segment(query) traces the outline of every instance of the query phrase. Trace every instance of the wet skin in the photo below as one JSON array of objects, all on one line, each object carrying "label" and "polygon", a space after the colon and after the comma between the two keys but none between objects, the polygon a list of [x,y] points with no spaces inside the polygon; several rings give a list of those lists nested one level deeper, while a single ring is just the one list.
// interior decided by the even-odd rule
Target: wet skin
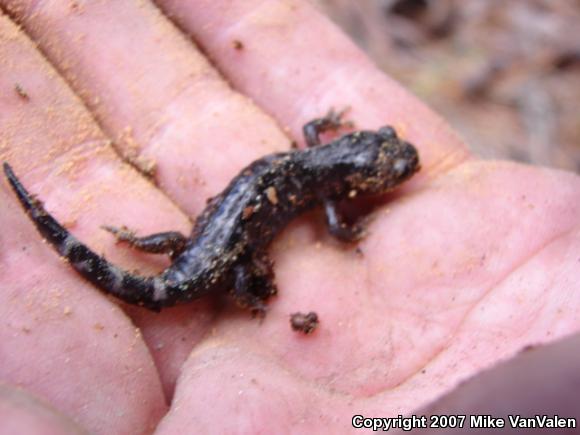
[{"label": "wet skin", "polygon": [[274,280],[273,264],[267,253],[267,248],[274,237],[296,216],[316,206],[324,205],[329,232],[343,242],[354,242],[364,234],[359,225],[346,226],[336,205],[338,201],[360,195],[374,195],[387,192],[409,178],[419,170],[419,156],[413,145],[398,138],[394,128],[384,127],[376,131],[359,131],[345,135],[325,145],[321,144],[320,133],[341,128],[341,115],[330,111],[327,116],[310,122],[303,127],[308,149],[271,154],[255,161],[240,172],[222,193],[209,200],[206,208],[196,221],[190,238],[178,232],[166,232],[139,238],[127,229],[104,227],[120,240],[127,242],[137,249],[152,253],[163,253],[171,256],[172,264],[158,276],[144,277],[121,269],[97,254],[73,236],[45,210],[41,202],[27,192],[8,164],[4,164],[5,173],[19,200],[41,234],[75,270],[105,293],[113,295],[126,302],[158,311],[162,308],[197,299],[209,293],[230,291],[238,304],[261,316],[265,314],[264,300],[277,292]]}]

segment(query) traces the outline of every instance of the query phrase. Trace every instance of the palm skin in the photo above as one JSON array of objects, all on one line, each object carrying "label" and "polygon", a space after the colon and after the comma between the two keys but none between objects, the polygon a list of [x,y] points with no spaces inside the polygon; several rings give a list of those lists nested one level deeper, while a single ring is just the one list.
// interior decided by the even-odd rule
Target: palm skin
[{"label": "palm skin", "polygon": [[[158,1],[157,6],[180,25],[179,31],[149,3],[40,4],[30,11],[28,2],[0,1],[0,6],[11,12],[57,70],[58,75],[7,17],[0,20],[0,58],[9,60],[1,77],[0,157],[13,165],[27,187],[45,201],[46,208],[85,242],[117,264],[154,274],[168,263],[165,258],[143,255],[117,245],[100,225],[126,225],[144,234],[172,229],[186,233],[208,197],[217,194],[242,167],[263,154],[288,148],[304,123],[332,107],[352,106],[348,116],[361,128],[376,128],[388,122],[419,148],[423,171],[374,211],[359,251],[339,244],[326,234],[320,213],[309,214],[292,223],[271,246],[280,295],[270,301],[268,316],[262,324],[224,299],[208,298],[157,314],[116,304],[85,283],[43,243],[3,182],[0,188],[2,240],[0,259],[2,380],[37,395],[93,433],[150,433],[158,424],[157,433],[266,431],[274,420],[280,429],[349,431],[352,414],[383,416],[412,412],[454,387],[460,381],[515,354],[526,345],[546,343],[578,330],[580,180],[572,174],[507,163],[473,160],[459,140],[434,114],[380,73],[327,21],[302,2],[192,2]],[[287,317],[294,311],[317,311],[322,324],[311,337],[291,332]],[[156,163],[158,188],[120,159],[107,142],[113,139],[120,154]],[[211,57],[234,91],[182,34],[189,32]],[[14,90],[15,83],[26,91],[27,98]]]}]

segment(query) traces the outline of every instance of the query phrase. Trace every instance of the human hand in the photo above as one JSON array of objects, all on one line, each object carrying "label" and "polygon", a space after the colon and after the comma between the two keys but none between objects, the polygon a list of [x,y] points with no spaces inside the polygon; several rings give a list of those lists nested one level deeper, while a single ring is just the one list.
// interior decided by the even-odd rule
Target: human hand
[{"label": "human hand", "polygon": [[[144,234],[165,230],[190,231],[190,222],[203,208],[207,197],[217,194],[244,165],[267,153],[289,148],[290,138],[300,139],[301,125],[332,107],[351,106],[349,116],[361,129],[390,124],[419,149],[423,170],[396,197],[373,213],[368,237],[360,243],[363,257],[331,240],[313,214],[296,221],[272,245],[279,295],[270,301],[268,315],[262,325],[234,306],[208,298],[157,314],[133,307],[119,307],[77,276],[40,238],[15,201],[5,182],[0,189],[2,236],[0,281],[4,326],[0,334],[2,379],[38,395],[94,433],[147,433],[165,416],[158,433],[223,431],[256,432],[273,426],[346,431],[353,414],[384,416],[409,413],[457,385],[459,381],[514,354],[527,345],[547,342],[578,330],[577,254],[580,181],[572,174],[507,163],[476,161],[443,122],[375,68],[344,36],[306,4],[294,2],[157,1],[184,31],[179,31],[148,2],[37,2],[0,0],[0,5],[11,11],[75,94],[6,17],[1,20],[0,56],[7,61],[1,78],[0,159],[11,163],[27,187],[45,201],[46,208],[90,246],[124,268],[155,274],[168,262],[120,247],[99,226],[124,224]],[[313,336],[304,337],[291,332],[287,318],[291,312],[317,310],[322,324]],[[110,149],[109,140],[130,160],[141,166],[156,163],[159,190],[126,164]],[[190,32],[219,69],[219,74],[183,35]]]}]

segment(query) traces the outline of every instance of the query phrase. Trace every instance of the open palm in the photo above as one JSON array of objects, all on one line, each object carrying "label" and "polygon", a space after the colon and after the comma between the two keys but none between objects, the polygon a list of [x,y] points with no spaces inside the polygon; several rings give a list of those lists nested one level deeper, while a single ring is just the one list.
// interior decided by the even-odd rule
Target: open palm
[{"label": "open palm", "polygon": [[[160,423],[157,433],[257,432],[271,427],[347,431],[353,414],[385,416],[412,412],[455,386],[460,381],[532,344],[548,342],[579,329],[580,179],[572,174],[507,163],[476,161],[443,122],[400,87],[381,74],[345,37],[308,5],[297,1],[159,1],[43,2],[0,0],[0,5],[23,26],[23,32],[7,17],[0,17],[0,161],[9,161],[30,191],[79,238],[117,264],[152,275],[168,264],[166,259],[119,247],[100,225],[126,225],[144,234],[173,229],[188,234],[193,219],[242,167],[266,153],[287,149],[304,123],[334,107],[352,107],[348,115],[360,129],[390,124],[419,148],[423,171],[374,211],[359,250],[341,245],[327,235],[317,212],[294,221],[272,245],[279,295],[270,301],[268,317],[261,323],[223,298],[210,297],[156,314],[109,299],[87,284],[44,243],[18,205],[6,183],[0,183],[0,316],[0,379],[6,384],[3,409],[10,409],[14,384],[42,399],[92,433],[150,433]],[[287,316],[293,311],[317,311],[322,324],[311,337],[291,332]],[[11,422],[48,418],[31,404],[27,416],[13,412]],[[214,64],[210,64],[187,35],[195,39]],[[156,185],[143,174],[154,169]],[[53,418],[55,427],[69,423]]]}]

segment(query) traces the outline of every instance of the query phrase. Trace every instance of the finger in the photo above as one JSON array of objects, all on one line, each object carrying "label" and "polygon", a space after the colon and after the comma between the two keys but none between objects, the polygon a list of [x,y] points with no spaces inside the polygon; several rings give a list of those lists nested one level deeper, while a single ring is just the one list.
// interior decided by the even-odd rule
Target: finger
[{"label": "finger", "polygon": [[[0,4],[5,6],[35,40],[50,60],[65,76],[108,134],[126,154],[135,153],[146,160],[153,160],[158,168],[158,180],[162,189],[184,210],[195,216],[204,207],[207,197],[217,194],[244,165],[259,156],[288,146],[289,142],[271,119],[262,113],[248,100],[232,91],[186,38],[148,2],[134,1],[123,2],[109,1],[78,4],[66,2],[10,2],[2,0]],[[159,367],[166,391],[170,395],[181,365],[193,346],[205,334],[212,317],[200,304],[193,308],[179,308],[153,316],[138,309],[127,309],[135,322],[141,326]],[[97,222],[92,228],[105,224],[124,224],[144,235],[164,230],[180,230],[188,234],[190,229],[170,219],[153,204],[144,202],[135,191],[125,190],[122,203],[131,196],[130,203],[139,202],[138,212],[126,218],[114,207],[86,217]],[[115,261],[122,252],[132,255],[128,250],[117,249],[106,254]],[[79,230],[81,240],[92,243],[97,240],[94,232],[89,239]],[[115,201],[114,197],[103,192],[103,200]],[[98,236],[110,241],[111,237],[99,232]],[[138,217],[154,215],[145,222]],[[99,204],[91,201],[91,206],[100,209]]]},{"label": "finger", "polygon": [[304,123],[325,113],[331,107],[351,107],[348,117],[356,121],[357,127],[376,128],[386,124],[394,125],[403,136],[419,147],[424,174],[434,174],[450,168],[467,158],[467,150],[460,140],[442,120],[402,87],[379,71],[349,39],[306,1],[267,1],[255,0],[234,2],[223,0],[205,0],[193,2],[174,0],[155,0],[158,5],[203,47],[222,72],[235,87],[250,97],[289,128],[295,137],[301,138],[301,129]]},{"label": "finger", "polygon": [[93,112],[99,123],[129,160],[157,167],[156,179],[162,188],[180,207],[191,215],[196,215],[204,208],[207,197],[217,194],[242,167],[261,155],[288,147],[290,143],[271,119],[260,111],[247,99],[232,90],[188,39],[184,36],[148,1],[50,2],[16,1],[0,0],[1,4],[19,21]]},{"label": "finger", "polygon": [[[4,325],[0,329],[1,379],[22,386],[52,403],[57,409],[73,417],[92,432],[133,432],[137,427],[146,430],[156,423],[166,407],[157,371],[140,334],[116,306],[77,276],[42,240],[18,204],[3,178],[0,184],[0,235],[2,249],[0,253],[0,316]],[[154,206],[158,211],[158,221],[153,218],[143,225],[162,225],[167,222],[177,227],[187,225],[187,220],[161,195],[132,170],[119,162],[104,136],[94,124],[90,115],[19,29],[4,16],[0,16],[0,59],[4,60],[0,83],[0,161],[10,162],[25,184],[45,202],[47,208],[78,235],[110,258],[123,260],[111,241],[95,230],[100,224],[142,213],[145,206]],[[154,268],[132,256],[122,263],[148,271]],[[131,199],[125,198],[127,190],[131,192]],[[110,412],[122,408],[125,413]]]},{"label": "finger", "polygon": [[[157,371],[140,334],[122,312],[75,275],[70,273],[69,266],[61,261],[48,246],[42,243],[31,224],[24,219],[21,211],[3,182],[0,191],[0,219],[2,252],[0,256],[0,315],[3,324],[0,330],[0,353],[2,357],[0,376],[3,380],[27,389],[51,403],[58,410],[71,416],[91,431],[133,431],[135,427],[149,428],[154,426],[165,411],[165,400]],[[110,409],[125,409],[124,415],[111,415]],[[139,394],[140,402],[135,404],[134,394]]]},{"label": "finger", "polygon": [[[89,2],[77,9],[70,9],[71,2],[45,2],[1,2],[18,18],[51,60],[66,76],[112,138],[124,136],[129,125],[131,132],[130,139],[119,144],[125,150],[142,143],[146,159],[152,156],[159,165],[162,188],[184,209],[196,214],[205,204],[206,198],[222,189],[245,162],[289,142],[270,120],[245,99],[231,91],[193,47],[150,4],[141,2]],[[135,181],[136,174],[115,162],[113,170],[105,170],[116,158],[111,152],[102,160],[92,158],[96,152],[75,144],[87,141],[75,131],[85,132],[87,123],[93,121],[85,111],[82,123],[70,116],[70,122],[78,130],[64,130],[54,122],[48,124],[43,117],[39,122],[44,127],[54,127],[50,132],[41,132],[39,136],[71,142],[80,152],[91,156],[91,168],[97,173],[91,181],[82,176],[82,186],[69,186],[71,190],[60,194],[80,203],[70,205],[64,201],[51,201],[50,187],[41,172],[38,176],[44,183],[36,189],[25,177],[25,184],[44,199],[49,210],[55,211],[58,205],[65,211],[73,208],[76,222],[75,235],[98,251],[103,250],[111,261],[128,269],[139,267],[143,274],[156,272],[168,262],[147,257],[147,266],[142,261],[146,256],[113,245],[113,238],[103,231],[94,231],[102,225],[127,225],[144,235],[166,230],[190,231],[190,223],[144,181]],[[166,391],[169,395],[181,364],[197,341],[205,334],[213,316],[205,310],[210,302],[206,299],[199,304],[152,315],[139,309],[127,309],[135,322],[141,326],[159,367]],[[35,163],[43,171],[59,171],[53,158]],[[16,124],[14,130],[29,140],[28,132],[19,130]],[[69,176],[77,178],[76,168],[70,168]],[[30,103],[42,101],[31,93]],[[84,194],[73,196],[74,189],[81,189]],[[61,220],[73,219],[65,214],[59,214]],[[69,164],[68,156],[59,164]]]},{"label": "finger", "polygon": [[2,422],[1,429],[3,434],[33,434],[56,435],[80,435],[89,433],[80,427],[70,418],[60,414],[46,403],[43,403],[36,398],[19,388],[18,389],[5,385],[0,385],[0,421]]}]

